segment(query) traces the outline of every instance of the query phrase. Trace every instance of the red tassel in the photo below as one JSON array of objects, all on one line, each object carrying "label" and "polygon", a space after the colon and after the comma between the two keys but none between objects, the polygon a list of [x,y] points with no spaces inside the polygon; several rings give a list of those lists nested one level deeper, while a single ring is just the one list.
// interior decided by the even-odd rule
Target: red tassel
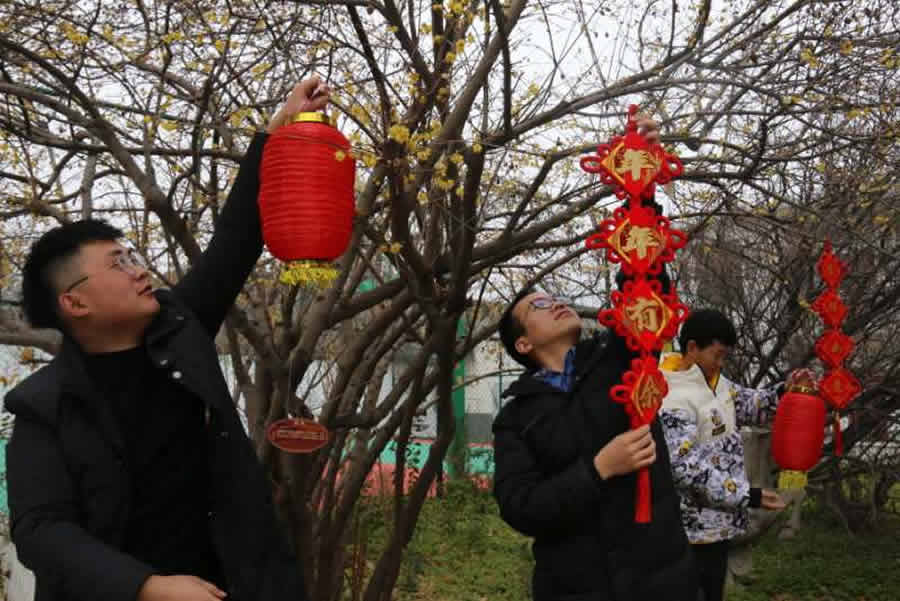
[{"label": "red tassel", "polygon": [[637,481],[635,509],[635,522],[640,523],[649,523],[651,520],[651,482],[648,468],[639,469]]},{"label": "red tassel", "polygon": [[839,457],[843,455],[843,439],[840,422],[840,417],[839,413],[835,412],[834,427],[833,426],[834,434],[834,455]]}]

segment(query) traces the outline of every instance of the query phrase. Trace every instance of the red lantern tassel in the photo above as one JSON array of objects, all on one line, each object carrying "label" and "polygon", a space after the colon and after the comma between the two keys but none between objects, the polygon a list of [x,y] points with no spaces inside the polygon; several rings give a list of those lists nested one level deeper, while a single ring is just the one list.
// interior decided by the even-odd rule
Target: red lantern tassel
[{"label": "red lantern tassel", "polygon": [[833,428],[834,434],[834,454],[839,457],[843,455],[843,439],[840,422],[840,416],[838,412],[835,413]]},{"label": "red lantern tassel", "polygon": [[639,469],[638,475],[636,492],[635,513],[635,522],[640,523],[649,523],[651,520],[651,482],[648,468]]}]

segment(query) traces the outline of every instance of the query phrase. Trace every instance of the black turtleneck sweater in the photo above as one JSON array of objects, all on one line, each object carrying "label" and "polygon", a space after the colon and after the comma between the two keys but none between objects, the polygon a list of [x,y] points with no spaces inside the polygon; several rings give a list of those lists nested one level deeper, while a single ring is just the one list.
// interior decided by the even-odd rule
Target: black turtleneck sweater
[{"label": "black turtleneck sweater", "polygon": [[123,550],[150,565],[161,575],[190,574],[224,586],[220,565],[213,548],[207,515],[210,507],[210,477],[205,412],[202,401],[170,378],[168,373],[154,367],[142,346],[131,350],[86,356],[86,365],[91,379],[104,396],[120,426],[126,448],[126,459],[132,479],[132,503]]}]

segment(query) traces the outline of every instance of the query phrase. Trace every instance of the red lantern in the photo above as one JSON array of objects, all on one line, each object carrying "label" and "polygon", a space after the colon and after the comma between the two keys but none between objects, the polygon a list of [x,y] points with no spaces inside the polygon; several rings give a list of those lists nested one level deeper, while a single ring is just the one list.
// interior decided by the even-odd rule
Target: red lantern
[{"label": "red lantern", "polygon": [[779,488],[803,488],[806,484],[805,472],[815,466],[822,454],[826,413],[824,401],[814,394],[814,390],[802,387],[786,392],[779,402],[772,429],[772,451],[774,459],[782,470],[779,476]]},{"label": "red lantern", "polygon": [[350,240],[355,210],[354,201],[355,163],[348,140],[319,113],[300,113],[292,124],[277,129],[266,143],[261,164],[259,202],[263,234],[267,247],[272,254],[283,261],[306,261],[331,262],[345,252]]}]

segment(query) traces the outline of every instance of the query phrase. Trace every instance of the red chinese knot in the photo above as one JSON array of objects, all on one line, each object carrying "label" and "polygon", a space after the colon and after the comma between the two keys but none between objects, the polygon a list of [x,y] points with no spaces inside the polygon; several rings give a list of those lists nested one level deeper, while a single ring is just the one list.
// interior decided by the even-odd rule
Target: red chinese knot
[{"label": "red chinese knot", "polygon": [[820,258],[817,264],[819,274],[826,286],[826,290],[813,302],[812,308],[821,318],[826,326],[826,330],[815,345],[816,355],[829,368],[819,385],[819,392],[834,410],[833,438],[835,455],[839,456],[843,454],[843,441],[840,423],[840,410],[845,409],[849,404],[861,391],[861,385],[856,377],[848,370],[843,367],[843,363],[854,349],[854,340],[839,330],[849,310],[840,297],[838,291],[839,285],[848,271],[847,267],[833,252],[831,241],[826,241]]},{"label": "red chinese knot", "polygon": [[[602,182],[613,187],[617,198],[627,199],[627,206],[616,209],[612,217],[603,221],[587,241],[587,248],[606,251],[606,257],[610,262],[619,264],[628,278],[621,290],[611,293],[612,308],[600,311],[598,320],[624,338],[628,347],[639,355],[624,374],[622,384],[611,387],[611,399],[623,404],[633,429],[653,422],[667,390],[666,382],[653,353],[661,350],[665,342],[673,337],[687,315],[687,307],[680,303],[674,289],[664,294],[659,280],[648,277],[660,274],[665,263],[673,261],[675,252],[687,243],[687,234],[672,228],[668,219],[658,215],[652,207],[642,205],[642,199],[653,199],[656,184],[666,184],[684,171],[680,160],[657,143],[651,143],[638,132],[636,120],[637,106],[631,105],[625,136],[614,137],[609,144],[599,145],[597,154],[581,158],[580,165],[586,172],[599,174]],[[646,523],[651,520],[651,485],[648,469],[638,471],[635,511],[635,522]]]}]

